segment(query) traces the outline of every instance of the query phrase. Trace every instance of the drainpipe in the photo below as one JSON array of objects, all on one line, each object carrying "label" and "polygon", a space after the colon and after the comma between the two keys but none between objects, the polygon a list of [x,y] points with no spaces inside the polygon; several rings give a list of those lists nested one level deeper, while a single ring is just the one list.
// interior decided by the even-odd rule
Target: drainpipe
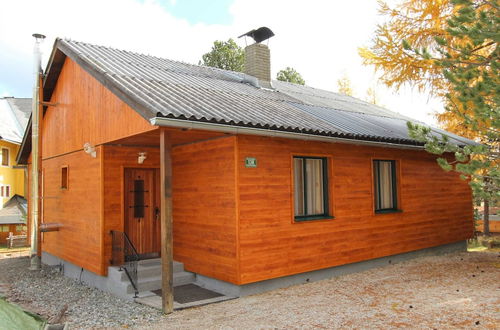
[{"label": "drainpipe", "polygon": [[40,166],[39,162],[40,158],[39,152],[39,129],[40,113],[39,115],[40,93],[41,63],[40,44],[45,37],[43,34],[33,34],[35,41],[34,50],[33,75],[34,79],[32,105],[32,171],[31,194],[31,233],[30,270],[40,270],[41,266],[41,260],[38,252],[39,226],[39,170]]}]

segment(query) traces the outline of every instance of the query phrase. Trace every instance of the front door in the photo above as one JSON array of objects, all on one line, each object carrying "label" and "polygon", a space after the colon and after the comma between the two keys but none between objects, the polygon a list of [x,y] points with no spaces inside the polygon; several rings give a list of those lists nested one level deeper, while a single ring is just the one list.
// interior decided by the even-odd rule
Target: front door
[{"label": "front door", "polygon": [[125,199],[125,231],[138,253],[144,257],[155,257],[159,256],[160,248],[160,214],[159,169],[134,169],[125,169],[124,175]]}]

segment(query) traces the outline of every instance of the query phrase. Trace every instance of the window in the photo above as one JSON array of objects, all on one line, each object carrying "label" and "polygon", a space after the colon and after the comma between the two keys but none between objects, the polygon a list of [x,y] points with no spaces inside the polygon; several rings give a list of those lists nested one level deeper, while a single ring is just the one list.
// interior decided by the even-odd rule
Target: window
[{"label": "window", "polygon": [[9,232],[9,225],[0,225],[0,232]]},{"label": "window", "polygon": [[398,210],[397,199],[396,165],[395,160],[373,160],[374,178],[375,212],[380,213],[389,212]]},{"label": "window", "polygon": [[134,213],[134,218],[144,218],[145,214],[145,200],[144,196],[145,190],[144,184],[144,180],[134,180]]},{"label": "window", "polygon": [[6,198],[10,197],[10,186],[8,185],[4,185],[0,186],[0,197],[2,197]]},{"label": "window", "polygon": [[9,166],[9,149],[5,148],[2,148],[2,150],[1,157],[2,155],[1,164],[3,166]]},{"label": "window", "polygon": [[294,213],[296,221],[332,218],[329,214],[328,199],[328,182],[327,159],[318,157],[303,157],[295,156],[293,159],[294,183]]},{"label": "window", "polygon": [[61,189],[68,189],[68,166],[63,166],[61,169]]},{"label": "window", "polygon": [[25,225],[16,225],[16,232],[25,232],[27,230],[27,226]]}]

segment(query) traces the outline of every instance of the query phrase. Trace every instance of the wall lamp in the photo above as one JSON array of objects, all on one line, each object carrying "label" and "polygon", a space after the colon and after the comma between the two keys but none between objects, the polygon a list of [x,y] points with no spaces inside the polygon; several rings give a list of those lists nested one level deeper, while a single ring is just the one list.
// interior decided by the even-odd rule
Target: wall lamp
[{"label": "wall lamp", "polygon": [[85,153],[89,154],[91,157],[96,158],[96,153],[95,146],[93,146],[88,142],[84,144],[83,148]]},{"label": "wall lamp", "polygon": [[144,161],[147,157],[147,153],[145,152],[142,152],[138,153],[138,164],[143,164]]}]

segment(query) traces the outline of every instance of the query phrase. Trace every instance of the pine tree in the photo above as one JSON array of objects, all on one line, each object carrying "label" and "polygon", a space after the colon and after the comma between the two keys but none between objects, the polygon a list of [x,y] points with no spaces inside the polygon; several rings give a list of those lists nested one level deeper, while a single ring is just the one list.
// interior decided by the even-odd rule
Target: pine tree
[{"label": "pine tree", "polygon": [[215,41],[210,52],[204,54],[201,61],[199,61],[199,65],[209,66],[232,71],[242,72],[244,68],[244,50],[236,44],[236,43],[232,38],[227,41]]},{"label": "pine tree", "polygon": [[[445,136],[440,137],[432,136],[430,128],[408,123],[410,136],[424,142],[426,150],[435,154],[453,153],[454,157],[452,161],[444,157],[438,158],[439,166],[448,171],[453,170],[461,173],[461,178],[469,180],[476,199],[483,200],[487,203],[497,203],[500,198],[500,171],[499,167],[500,145],[500,50],[499,46],[500,38],[499,26],[500,20],[498,0],[452,0],[454,14],[448,19],[446,31],[450,37],[444,38],[436,35],[435,40],[438,45],[436,49],[438,56],[434,56],[427,48],[412,48],[409,42],[405,43],[405,50],[411,52],[423,60],[429,61],[441,71],[445,81],[450,87],[445,95],[447,101],[446,114],[452,118],[456,118],[469,131],[473,132],[480,145],[460,147],[451,144]],[[485,234],[488,234],[488,224],[485,217]]]},{"label": "pine tree", "polygon": [[277,73],[277,80],[282,81],[293,83],[301,85],[305,85],[305,81],[300,74],[295,69],[290,67],[286,67],[285,69],[281,70]]}]

